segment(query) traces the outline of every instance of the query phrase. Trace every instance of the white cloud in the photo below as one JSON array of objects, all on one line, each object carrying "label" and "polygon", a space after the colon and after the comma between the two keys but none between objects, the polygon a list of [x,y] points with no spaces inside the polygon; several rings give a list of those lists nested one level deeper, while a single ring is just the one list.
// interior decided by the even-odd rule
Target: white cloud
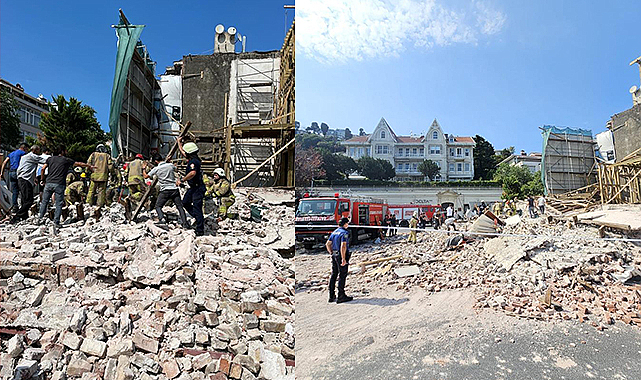
[{"label": "white cloud", "polygon": [[448,9],[434,0],[297,0],[296,11],[297,44],[303,54],[325,63],[339,63],[370,58],[397,56],[408,48],[415,47],[424,49],[458,43],[475,44],[484,35],[496,34],[503,28],[506,18],[503,13],[480,1],[476,1],[464,9]]}]

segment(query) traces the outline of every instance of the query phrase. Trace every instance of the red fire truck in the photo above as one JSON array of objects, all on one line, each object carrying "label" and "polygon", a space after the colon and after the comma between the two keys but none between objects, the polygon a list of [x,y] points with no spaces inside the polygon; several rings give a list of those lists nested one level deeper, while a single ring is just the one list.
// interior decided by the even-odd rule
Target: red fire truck
[{"label": "red fire truck", "polygon": [[369,226],[378,225],[387,213],[387,205],[384,200],[367,198],[341,197],[337,192],[334,197],[303,197],[299,203],[295,219],[295,230],[296,240],[304,244],[305,248],[310,248],[316,243],[325,243],[331,233],[336,227],[339,220],[343,217],[348,217],[350,221],[349,229],[350,233],[350,244],[354,244],[361,240],[370,238],[375,239],[377,235],[377,229],[358,228],[362,226]]}]

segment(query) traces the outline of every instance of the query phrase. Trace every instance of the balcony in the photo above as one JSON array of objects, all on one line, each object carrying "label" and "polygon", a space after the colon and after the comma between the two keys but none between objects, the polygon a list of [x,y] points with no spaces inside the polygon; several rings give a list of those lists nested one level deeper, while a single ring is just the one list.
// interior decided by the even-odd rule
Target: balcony
[{"label": "balcony", "polygon": [[425,155],[415,154],[398,154],[398,153],[394,155],[394,158],[425,158]]}]

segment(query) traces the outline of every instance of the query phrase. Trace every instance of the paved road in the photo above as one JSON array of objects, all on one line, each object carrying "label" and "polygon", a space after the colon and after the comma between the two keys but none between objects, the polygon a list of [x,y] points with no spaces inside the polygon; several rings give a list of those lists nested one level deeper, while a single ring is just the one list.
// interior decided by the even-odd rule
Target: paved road
[{"label": "paved road", "polygon": [[[328,304],[326,291],[299,291],[296,295],[297,319],[297,364],[296,373],[297,379],[457,379],[483,380],[492,379],[641,379],[641,328],[619,323],[602,332],[589,325],[571,321],[552,323],[512,317],[487,309],[473,310],[474,292],[469,289],[429,294],[419,289],[410,293],[386,288],[384,284],[350,304]],[[310,269],[309,263],[301,268],[297,266],[297,272]]]}]

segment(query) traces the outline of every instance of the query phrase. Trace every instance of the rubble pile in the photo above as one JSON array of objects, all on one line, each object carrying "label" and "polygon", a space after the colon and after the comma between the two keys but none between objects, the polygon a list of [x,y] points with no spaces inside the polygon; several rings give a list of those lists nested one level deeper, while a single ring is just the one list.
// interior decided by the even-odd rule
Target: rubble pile
[{"label": "rubble pile", "polygon": [[[348,286],[350,291],[359,295],[368,294],[371,288],[385,284],[408,290],[420,287],[431,293],[448,289],[471,288],[478,292],[476,308],[487,307],[503,311],[511,315],[548,321],[559,320],[578,320],[602,329],[618,320],[630,324],[641,325],[641,269],[641,249],[639,243],[613,240],[598,240],[599,230],[594,227],[542,218],[524,219],[504,227],[502,233],[516,236],[481,237],[465,234],[419,233],[418,245],[407,244],[403,234],[385,240],[383,244],[367,244],[353,247]],[[328,277],[327,269],[314,271],[306,278],[298,278],[296,288],[302,290],[325,290]],[[360,263],[369,264],[361,268]],[[616,239],[616,232],[610,235]],[[534,237],[517,235],[538,235]]]},{"label": "rubble pile", "polygon": [[[295,242],[282,230],[293,229],[293,211],[288,202],[269,202],[254,190],[236,189],[239,219],[220,221],[215,235],[195,236],[193,230],[184,230],[173,225],[157,225],[143,212],[138,223],[126,222],[122,206],[116,204],[103,211],[101,218],[65,224],[54,236],[51,224],[38,225],[33,218],[18,225],[0,225],[0,295],[1,379],[60,379],[71,378],[117,380],[130,379],[294,379],[294,263],[290,256]],[[248,213],[250,206],[261,207],[261,222],[253,221]]]}]

